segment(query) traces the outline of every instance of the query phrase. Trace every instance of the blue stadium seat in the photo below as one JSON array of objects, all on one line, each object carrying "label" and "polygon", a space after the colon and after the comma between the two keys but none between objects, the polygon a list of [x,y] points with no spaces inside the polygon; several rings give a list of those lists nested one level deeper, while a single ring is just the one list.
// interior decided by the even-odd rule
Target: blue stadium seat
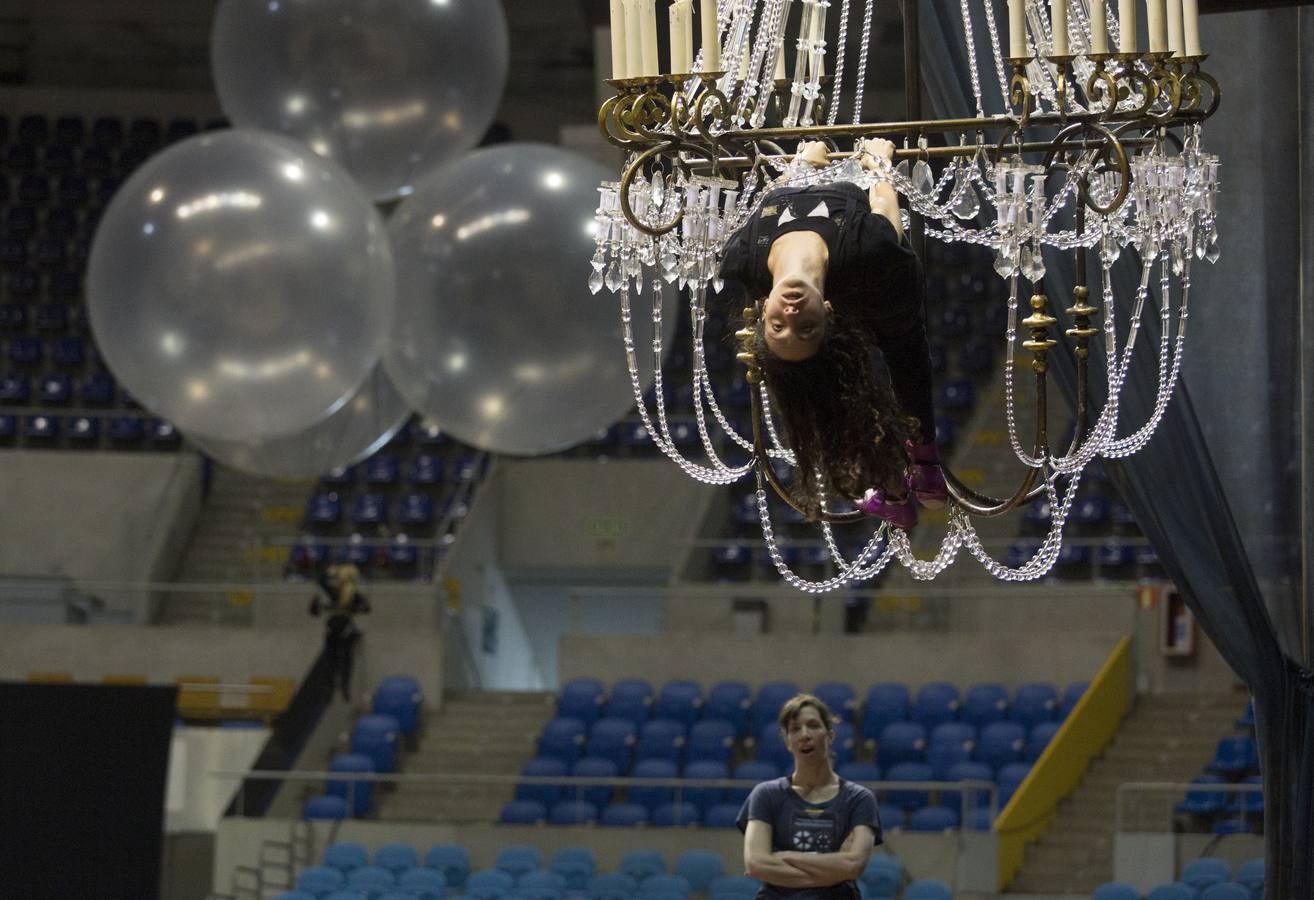
[{"label": "blue stadium seat", "polygon": [[925,879],[911,882],[903,896],[903,900],[952,900],[952,893],[947,885],[940,881],[932,879]]},{"label": "blue stadium seat", "polygon": [[894,900],[903,884],[903,868],[897,858],[891,854],[878,852],[871,855],[864,871],[858,881],[861,896],[866,900]]},{"label": "blue stadium seat", "polygon": [[1191,888],[1183,884],[1175,882],[1156,886],[1146,896],[1146,900],[1196,900],[1196,894]]},{"label": "blue stadium seat", "polygon": [[681,801],[665,803],[655,807],[651,817],[651,826],[656,827],[682,827],[698,825],[701,818],[699,808],[693,804]]},{"label": "blue stadium seat", "polygon": [[922,686],[918,691],[913,704],[911,719],[929,729],[940,723],[956,719],[961,702],[958,689],[953,685],[946,682],[932,682]]},{"label": "blue stadium seat", "polygon": [[598,719],[590,729],[585,747],[587,755],[607,758],[615,762],[619,772],[623,773],[629,770],[636,737],[636,730],[633,722],[625,719],[613,718]]},{"label": "blue stadium seat", "polygon": [[1220,775],[1205,774],[1192,778],[1192,783],[1203,787],[1187,791],[1185,798],[1175,806],[1175,812],[1198,815],[1211,815],[1222,812],[1227,808],[1228,798],[1226,792],[1205,790],[1204,786],[1223,784],[1228,781]]},{"label": "blue stadium seat", "polygon": [[713,880],[708,889],[709,900],[753,900],[761,888],[761,884],[754,879],[741,875],[728,875]]},{"label": "blue stadium seat", "polygon": [[1226,818],[1215,822],[1212,827],[1212,833],[1219,836],[1237,834],[1255,834],[1255,826],[1243,818]]},{"label": "blue stadium seat", "polygon": [[1038,723],[1030,729],[1024,751],[1024,757],[1027,761],[1034,762],[1038,758],[1061,727],[1063,723],[1056,721]]},{"label": "blue stadium seat", "polygon": [[410,536],[404,533],[396,533],[384,550],[384,560],[388,566],[398,569],[415,566],[419,559],[419,549],[411,541]]},{"label": "blue stadium seat", "polygon": [[636,803],[629,802],[609,803],[603,810],[599,822],[603,827],[632,827],[647,823],[649,818],[649,811],[647,807]]},{"label": "blue stadium seat", "polygon": [[976,759],[997,769],[1002,766],[1020,761],[1025,747],[1026,733],[1022,725],[1012,721],[991,723],[981,730],[975,750]]},{"label": "blue stadium seat", "polygon": [[856,747],[854,727],[848,722],[841,721],[836,724],[834,730],[834,736],[831,749],[835,764],[842,765],[852,760],[854,756]]},{"label": "blue stadium seat", "polygon": [[305,820],[340,820],[348,817],[348,809],[346,801],[342,798],[325,795],[317,795],[307,800],[303,807],[302,815]]},{"label": "blue stadium seat", "polygon": [[390,453],[378,453],[368,459],[365,464],[365,479],[367,484],[374,486],[391,486],[397,484],[400,478],[400,461],[397,455]]},{"label": "blue stadium seat", "polygon": [[1118,882],[1110,882],[1098,886],[1091,896],[1091,900],[1140,900],[1140,893],[1138,889],[1129,884]]},{"label": "blue stadium seat", "polygon": [[541,824],[547,820],[548,814],[547,808],[542,803],[535,800],[513,800],[503,806],[498,820],[504,824]]},{"label": "blue stadium seat", "polygon": [[1265,878],[1265,862],[1263,856],[1243,862],[1238,868],[1235,874],[1235,881],[1245,887],[1250,894],[1251,900],[1262,900]]},{"label": "blue stadium seat", "polygon": [[[991,767],[983,763],[970,761],[956,764],[944,773],[942,780],[952,782],[976,781],[991,782],[995,780],[995,774]],[[968,790],[951,791],[946,789],[941,791],[941,803],[956,809],[962,814],[965,805],[977,808],[988,808],[990,792],[984,788],[976,791]],[[967,802],[966,797],[971,794],[971,803]]]},{"label": "blue stadium seat", "polygon": [[860,761],[851,761],[837,767],[837,774],[842,778],[849,781],[861,783],[868,783],[879,782],[882,777],[881,769],[875,763]]},{"label": "blue stadium seat", "polygon": [[403,734],[412,734],[417,728],[423,697],[421,688],[417,680],[411,676],[393,675],[381,679],[373,694],[372,711],[376,714],[391,715],[396,718]]},{"label": "blue stadium seat", "polygon": [[632,678],[619,680],[613,684],[607,698],[604,713],[606,717],[631,719],[640,729],[651,717],[654,693],[651,683],[647,679]]},{"label": "blue stadium seat", "polygon": [[419,866],[418,852],[412,844],[396,842],[383,845],[375,853],[373,862],[374,866],[390,872],[395,876],[399,876],[404,872]]},{"label": "blue stadium seat", "polygon": [[81,117],[73,115],[64,115],[56,118],[53,131],[53,141],[55,145],[69,147],[78,145],[84,142],[86,138],[86,123]]},{"label": "blue stadium seat", "polygon": [[568,763],[573,763],[580,757],[584,744],[586,732],[586,725],[581,719],[569,716],[560,716],[547,723],[539,741],[539,755],[552,756],[562,759]]},{"label": "blue stadium seat", "polygon": [[1189,861],[1183,867],[1179,880],[1191,888],[1199,894],[1211,886],[1228,882],[1231,878],[1232,872],[1230,864],[1224,859],[1213,857],[1204,857]]},{"label": "blue stadium seat", "polygon": [[935,833],[956,830],[960,827],[959,813],[955,809],[945,806],[933,805],[922,807],[913,811],[908,820],[908,830],[914,832]]},{"label": "blue stadium seat", "polygon": [[340,523],[342,519],[342,505],[340,496],[335,492],[314,494],[308,504],[305,517],[308,523],[315,525],[335,525]]},{"label": "blue stadium seat", "polygon": [[[374,789],[374,783],[368,780],[342,778],[328,780],[326,784],[326,793],[331,796],[343,798],[349,805],[353,816],[361,816],[368,812],[372,804]],[[370,755],[353,752],[336,755],[329,763],[328,772],[347,774],[358,774],[375,772],[375,761]]]},{"label": "blue stadium seat", "polygon": [[69,313],[68,306],[62,303],[42,303],[37,305],[34,311],[34,327],[36,331],[46,333],[62,333],[68,331],[69,325]]},{"label": "blue stadium seat", "polygon": [[882,825],[883,830],[888,831],[905,828],[907,815],[902,807],[889,803],[883,803],[878,808],[878,817]]},{"label": "blue stadium seat", "polygon": [[1256,725],[1253,699],[1247,703],[1242,715],[1234,723],[1236,728],[1253,732]]},{"label": "blue stadium seat", "polygon": [[542,853],[535,847],[524,845],[508,845],[499,850],[494,862],[494,868],[510,875],[515,879],[540,869],[543,862]]},{"label": "blue stadium seat", "polygon": [[374,492],[367,492],[355,496],[352,507],[351,516],[352,523],[359,526],[383,524],[387,522],[387,500],[383,494]]},{"label": "blue stadium seat", "polygon": [[1064,692],[1060,708],[1060,718],[1066,718],[1075,707],[1080,700],[1088,686],[1088,682],[1080,681],[1068,685]]},{"label": "blue stadium seat", "polygon": [[971,760],[971,752],[968,746],[962,742],[956,741],[949,741],[937,743],[933,742],[927,754],[927,762],[931,769],[935,780],[946,780],[947,774],[954,766]]},{"label": "blue stadium seat", "polygon": [[663,900],[686,900],[691,890],[691,886],[687,879],[679,875],[671,874],[660,874],[651,876],[643,881],[639,886],[639,897],[644,898],[663,898]]},{"label": "blue stadium seat", "polygon": [[72,416],[65,419],[64,430],[68,438],[75,442],[88,445],[93,444],[99,440],[100,432],[99,420],[91,417],[83,416]]},{"label": "blue stadium seat", "polygon": [[86,343],[83,338],[71,335],[62,335],[53,339],[51,343],[51,360],[56,366],[79,367],[84,364],[86,357]]},{"label": "blue stadium seat", "polygon": [[564,879],[567,890],[574,892],[585,892],[596,871],[597,864],[594,852],[590,849],[582,847],[572,847],[558,850],[552,857],[547,868]]},{"label": "blue stadium seat", "polygon": [[443,479],[444,469],[441,457],[435,454],[424,453],[415,457],[409,466],[407,473],[407,480],[410,484],[418,486],[428,486],[441,483]]},{"label": "blue stadium seat", "polygon": [[393,872],[377,866],[367,866],[353,870],[347,877],[347,889],[363,891],[369,896],[375,896],[396,886],[396,878]]},{"label": "blue stadium seat", "polygon": [[527,872],[518,878],[515,891],[516,896],[530,900],[563,900],[566,892],[566,886],[565,879],[560,875],[552,872],[541,870]]},{"label": "blue stadium seat", "polygon": [[665,860],[661,853],[655,850],[643,848],[627,851],[622,856],[617,867],[618,871],[634,879],[635,883],[640,885],[649,877],[666,874],[667,868]]},{"label": "blue stadium seat", "polygon": [[696,849],[683,852],[677,857],[672,871],[688,883],[690,890],[698,892],[707,892],[713,880],[724,876],[724,863],[720,854],[707,850]]},{"label": "blue stadium seat", "polygon": [[16,335],[10,339],[8,350],[9,361],[16,366],[26,366],[37,365],[42,361],[43,353],[41,339],[28,335]]},{"label": "blue stadium seat", "polygon": [[354,842],[337,842],[329,845],[325,850],[322,860],[322,865],[334,868],[345,874],[357,868],[363,867],[369,864],[368,850],[362,844]]},{"label": "blue stadium seat", "polygon": [[930,730],[929,741],[931,747],[941,744],[959,744],[970,751],[975,745],[977,737],[977,728],[965,721],[954,721],[943,722]]},{"label": "blue stadium seat", "polygon": [[0,239],[0,264],[7,268],[23,266],[28,262],[28,247],[27,242],[24,238],[6,236]]},{"label": "blue stadium seat", "polygon": [[28,375],[19,373],[10,373],[0,377],[0,403],[15,404],[23,404],[29,402],[31,395],[31,379]]},{"label": "blue stadium seat", "polygon": [[121,443],[137,443],[144,439],[145,433],[145,424],[142,419],[134,416],[115,416],[110,419],[109,430],[109,436],[111,440]]},{"label": "blue stadium seat", "polygon": [[548,819],[549,823],[555,825],[571,825],[590,824],[596,822],[598,817],[598,812],[595,806],[585,801],[571,801],[561,801],[550,809]]},{"label": "blue stadium seat", "polygon": [[[890,782],[929,782],[934,780],[931,768],[924,763],[907,762],[897,764],[886,770],[885,781]],[[928,805],[929,799],[928,791],[924,789],[888,789],[886,793],[886,802],[908,811]]]},{"label": "blue stadium seat", "polygon": [[640,760],[651,759],[667,760],[673,764],[679,764],[685,740],[686,728],[683,722],[668,718],[657,718],[642,724],[636,750],[636,758]]},{"label": "blue stadium seat", "polygon": [[746,683],[739,681],[723,681],[713,684],[709,689],[704,707],[704,718],[709,719],[718,719],[730,722],[734,727],[736,736],[744,734],[748,719],[748,713],[751,706],[751,690]]},{"label": "blue stadium seat", "polygon": [[1036,682],[1019,685],[1016,689],[1010,711],[1010,720],[1019,724],[1028,729],[1041,722],[1050,721],[1055,718],[1059,705],[1057,689],[1051,684]]},{"label": "blue stadium seat", "polygon": [[818,684],[812,692],[840,719],[853,722],[856,705],[856,693],[851,685],[845,682],[829,681]]},{"label": "blue stadium seat", "polygon": [[1254,739],[1248,735],[1234,735],[1222,739],[1218,742],[1214,756],[1206,768],[1211,771],[1234,776],[1252,772],[1258,768],[1258,755]]},{"label": "blue stadium seat", "polygon": [[[572,776],[583,778],[616,778],[619,770],[614,760],[598,757],[583,757],[576,762],[571,771]],[[579,787],[579,798],[601,809],[613,801],[614,787],[607,785]],[[572,796],[567,799],[577,799]]]},{"label": "blue stadium seat", "polygon": [[672,680],[663,685],[657,697],[654,713],[654,718],[675,720],[682,722],[686,728],[699,718],[703,704],[701,684],[690,680]]},{"label": "blue stadium seat", "polygon": [[14,415],[8,414],[4,414],[0,416],[0,439],[12,439],[17,433],[17,419]]},{"label": "blue stadium seat", "polygon": [[515,886],[514,878],[505,872],[495,869],[485,869],[473,873],[468,878],[464,891],[465,895],[476,900],[498,900],[511,894]]},{"label": "blue stadium seat", "polygon": [[964,412],[972,409],[975,401],[975,388],[971,380],[959,379],[944,381],[938,393],[938,401],[935,405],[939,409]]},{"label": "blue stadium seat", "polygon": [[41,415],[23,417],[23,435],[30,440],[53,440],[59,436],[60,428],[60,422],[56,417]]},{"label": "blue stadium seat", "polygon": [[598,719],[604,700],[604,689],[601,682],[592,678],[575,678],[563,685],[558,701],[558,716],[577,718],[587,725]]},{"label": "blue stadium seat", "polygon": [[1071,512],[1071,519],[1076,525],[1091,529],[1104,528],[1110,523],[1110,505],[1107,497],[1096,495],[1090,495],[1078,499]]},{"label": "blue stadium seat", "polygon": [[369,714],[358,718],[351,732],[350,741],[352,752],[363,753],[374,761],[376,773],[388,773],[395,771],[397,749],[400,736],[400,725],[393,716]]},{"label": "blue stadium seat", "polygon": [[13,303],[0,304],[0,330],[9,331],[20,331],[25,327],[27,315],[25,305]]},{"label": "blue stadium seat", "polygon": [[783,771],[793,770],[793,756],[788,747],[784,736],[779,728],[774,725],[767,725],[761,732],[758,738],[755,755],[756,759],[770,762]]},{"label": "blue stadium seat", "polygon": [[636,880],[632,877],[622,872],[609,872],[595,875],[589,884],[587,893],[590,900],[633,900],[638,888]]},{"label": "blue stadium seat", "polygon": [[[630,787],[628,792],[630,801],[641,805],[648,809],[650,814],[659,806],[672,802],[674,798],[674,788],[662,786],[645,786],[635,785]],[[637,779],[657,779],[670,780],[679,776],[675,763],[662,759],[645,759],[636,763],[630,776]]]},{"label": "blue stadium seat", "polygon": [[432,869],[421,867],[415,867],[398,873],[397,882],[398,891],[404,896],[416,898],[416,900],[441,900],[446,893],[446,883],[442,874]]},{"label": "blue stadium seat", "polygon": [[908,719],[908,709],[911,698],[907,686],[894,682],[888,682],[872,686],[862,701],[862,737],[869,741],[877,741],[887,725]]},{"label": "blue stadium seat", "polygon": [[1002,720],[1006,717],[1009,703],[1008,691],[1003,684],[996,682],[987,682],[974,685],[968,690],[964,699],[961,714],[963,721],[980,728],[989,723]]},{"label": "blue stadium seat", "polygon": [[402,525],[425,526],[431,525],[434,520],[434,508],[433,499],[430,495],[421,493],[409,493],[404,495],[399,499],[397,507],[397,522]]},{"label": "blue stadium seat", "polygon": [[[692,781],[726,780],[730,776],[725,763],[705,760],[689,762],[683,773],[683,778]],[[724,788],[702,787],[690,786],[682,790],[681,799],[703,811],[722,802],[725,798]]]},{"label": "blue stadium seat", "polygon": [[327,866],[311,866],[304,869],[297,877],[296,888],[316,896],[323,896],[345,885],[345,875],[337,869]]},{"label": "blue stadium seat", "polygon": [[924,762],[927,743],[927,734],[924,726],[914,722],[898,721],[890,724],[881,732],[877,750],[877,762],[882,768],[888,770],[892,766],[907,762]]},{"label": "blue stadium seat", "polygon": [[48,405],[65,405],[70,401],[73,395],[73,380],[65,373],[50,373],[38,380],[36,399],[39,404]]},{"label": "blue stadium seat", "polygon": [[[742,763],[735,767],[732,774],[733,780],[748,781],[759,783],[775,779],[781,776],[781,769],[777,764],[768,760],[750,760]],[[742,804],[751,792],[751,787],[728,789],[726,798],[728,803]]]},{"label": "blue stadium seat", "polygon": [[[514,799],[535,801],[547,808],[563,799],[563,786],[559,784],[517,784]],[[521,775],[528,777],[565,777],[568,772],[567,764],[562,759],[555,757],[536,757],[527,761],[522,768]]]},{"label": "blue stadium seat", "polygon": [[468,851],[463,846],[451,844],[439,844],[430,848],[425,857],[425,866],[442,874],[448,887],[458,889],[464,886],[471,872],[471,863]]},{"label": "blue stadium seat", "polygon": [[686,754],[689,761],[712,761],[728,764],[736,732],[736,728],[732,722],[722,719],[703,719],[692,726],[687,739]]},{"label": "blue stadium seat", "polygon": [[175,447],[181,444],[181,436],[173,424],[163,419],[153,417],[147,427],[151,443],[154,447]]},{"label": "blue stadium seat", "polygon": [[789,681],[776,681],[763,684],[759,689],[751,711],[750,720],[751,734],[760,735],[766,726],[776,727],[779,711],[786,701],[799,693],[797,685]]},{"label": "blue stadium seat", "polygon": [[26,301],[34,299],[39,292],[40,278],[36,271],[29,268],[10,268],[6,275],[6,292],[10,301]]},{"label": "blue stadium seat", "polygon": [[331,486],[353,486],[356,481],[357,470],[355,466],[339,466],[328,470],[320,476],[320,480],[323,484]]},{"label": "blue stadium seat", "polygon": [[1000,809],[1004,808],[1030,773],[1030,764],[1023,762],[1015,762],[999,767],[996,774]]},{"label": "blue stadium seat", "polygon": [[705,810],[702,823],[706,828],[735,828],[737,824],[737,818],[742,804],[730,803],[720,803]]}]

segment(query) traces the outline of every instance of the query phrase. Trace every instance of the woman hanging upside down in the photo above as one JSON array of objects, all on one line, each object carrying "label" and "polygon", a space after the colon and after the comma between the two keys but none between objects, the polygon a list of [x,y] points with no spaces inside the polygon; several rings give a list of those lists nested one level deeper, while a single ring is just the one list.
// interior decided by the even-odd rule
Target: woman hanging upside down
[{"label": "woman hanging upside down", "polygon": [[[740,282],[759,307],[753,351],[797,461],[791,499],[812,519],[822,514],[820,494],[851,501],[864,512],[907,530],[918,522],[912,496],[926,508],[942,508],[948,497],[935,443],[930,361],[925,331],[925,286],[922,265],[903,234],[897,195],[887,181],[877,181],[867,193],[851,182],[775,189],[766,195],[758,212],[726,243],[720,277]],[[861,143],[863,167],[875,170],[888,167],[895,147],[881,138]],[[827,165],[826,145],[815,142],[801,145],[797,157],[817,167]],[[888,379],[877,366],[876,350],[883,356]]]}]

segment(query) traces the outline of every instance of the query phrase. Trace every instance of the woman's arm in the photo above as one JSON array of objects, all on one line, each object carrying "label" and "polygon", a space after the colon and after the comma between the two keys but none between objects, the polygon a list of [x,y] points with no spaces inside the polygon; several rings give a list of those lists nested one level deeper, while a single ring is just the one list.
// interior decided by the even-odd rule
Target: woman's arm
[{"label": "woman's arm", "polygon": [[770,824],[762,820],[750,819],[747,824],[744,839],[744,861],[745,871],[748,876],[778,887],[795,888],[824,886],[822,882],[783,859],[783,854],[771,852],[772,829]]},{"label": "woman's arm", "polygon": [[874,831],[866,825],[858,825],[853,828],[838,852],[813,854],[808,853],[788,852],[777,854],[777,858],[815,878],[819,884],[827,886],[856,879],[864,872],[874,846],[875,838]]},{"label": "woman's arm", "polygon": [[[873,184],[869,192],[869,199],[872,212],[886,218],[894,228],[898,239],[902,239],[902,218],[900,212],[898,197],[890,182],[881,180]],[[888,167],[891,163],[895,146],[889,141],[878,137],[862,141],[863,156],[862,161],[863,167],[873,171]]]}]

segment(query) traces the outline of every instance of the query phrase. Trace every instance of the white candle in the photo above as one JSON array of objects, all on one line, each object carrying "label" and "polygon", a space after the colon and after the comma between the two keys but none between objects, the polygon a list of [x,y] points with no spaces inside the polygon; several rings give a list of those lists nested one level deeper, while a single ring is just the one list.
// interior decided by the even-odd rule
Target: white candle
[{"label": "white candle", "polygon": [[642,42],[642,70],[641,74],[645,76],[655,76],[660,74],[660,66],[658,56],[658,50],[655,0],[640,0],[641,13],[640,18],[640,23]]},{"label": "white candle", "polygon": [[1146,0],[1147,26],[1151,53],[1161,53],[1168,51],[1164,0]]},{"label": "white candle", "polygon": [[1050,0],[1051,12],[1052,55],[1059,56],[1068,55],[1069,49],[1067,25],[1068,17],[1067,0]]},{"label": "white candle", "polygon": [[1184,53],[1188,56],[1198,56],[1203,55],[1200,41],[1198,4],[1197,0],[1182,0],[1183,10],[1184,44]]},{"label": "white candle", "polygon": [[1137,53],[1137,33],[1136,0],[1119,0],[1119,11],[1118,15],[1120,28],[1119,53]]},{"label": "white candle", "polygon": [[626,46],[625,9],[624,0],[610,0],[611,43],[612,63],[612,75],[614,79],[623,79],[628,77]]},{"label": "white candle", "polygon": [[1090,10],[1091,28],[1091,42],[1090,53],[1097,54],[1103,54],[1108,52],[1108,38],[1105,0],[1091,0]]},{"label": "white candle", "polygon": [[669,11],[669,24],[671,55],[671,73],[676,74],[685,74],[690,72],[692,68],[692,0],[675,0]]},{"label": "white candle", "polygon": [[642,37],[640,21],[642,0],[624,0],[624,17],[626,41],[626,65],[627,77],[633,78],[642,75]]},{"label": "white candle", "polygon": [[703,54],[703,72],[719,71],[720,67],[720,52],[718,26],[716,14],[717,0],[702,0],[700,9],[701,23],[701,43]]},{"label": "white candle", "polygon": [[775,66],[773,78],[777,81],[787,79],[784,47],[785,43],[783,35],[777,45]]},{"label": "white candle", "polygon": [[[811,28],[811,36],[812,46],[817,49],[824,40],[825,8],[819,3],[814,7]],[[818,51],[815,57],[816,63],[816,75],[825,76],[825,61],[824,52]]]},{"label": "white candle", "polygon": [[1011,58],[1020,58],[1029,57],[1027,45],[1027,26],[1025,14],[1025,0],[1009,0],[1008,6],[1009,12],[1009,31],[1010,35],[1009,54]]},{"label": "white candle", "polygon": [[1167,22],[1168,46],[1174,56],[1182,56],[1184,48],[1183,21],[1183,10],[1181,0],[1167,0]]}]

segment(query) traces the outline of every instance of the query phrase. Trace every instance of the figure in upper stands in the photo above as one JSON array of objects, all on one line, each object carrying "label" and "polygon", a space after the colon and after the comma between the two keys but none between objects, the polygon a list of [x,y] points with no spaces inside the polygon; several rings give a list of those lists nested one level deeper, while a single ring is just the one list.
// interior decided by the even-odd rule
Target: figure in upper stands
[{"label": "figure in upper stands", "polygon": [[[897,194],[887,180],[877,180],[867,192],[851,182],[777,188],[766,195],[759,209],[725,246],[720,277],[740,283],[757,308],[753,352],[798,463],[791,498],[813,519],[821,514],[820,492],[835,500],[849,500],[865,512],[908,530],[918,521],[911,496],[930,509],[944,506],[948,496],[935,442],[930,359],[925,329],[925,281],[921,263],[903,233]],[[888,171],[895,147],[887,140],[873,139],[860,143],[862,166],[873,171]],[[801,144],[797,158],[819,168],[828,164],[826,144]]]},{"label": "figure in upper stands", "polygon": [[361,634],[354,621],[356,615],[367,614],[372,610],[368,601],[359,588],[360,573],[356,566],[350,564],[330,565],[317,581],[328,599],[322,606],[318,594],[311,600],[310,613],[316,616],[323,612],[327,615],[324,652],[328,662],[332,683],[339,685],[344,700],[350,700],[350,685],[355,645]]}]

